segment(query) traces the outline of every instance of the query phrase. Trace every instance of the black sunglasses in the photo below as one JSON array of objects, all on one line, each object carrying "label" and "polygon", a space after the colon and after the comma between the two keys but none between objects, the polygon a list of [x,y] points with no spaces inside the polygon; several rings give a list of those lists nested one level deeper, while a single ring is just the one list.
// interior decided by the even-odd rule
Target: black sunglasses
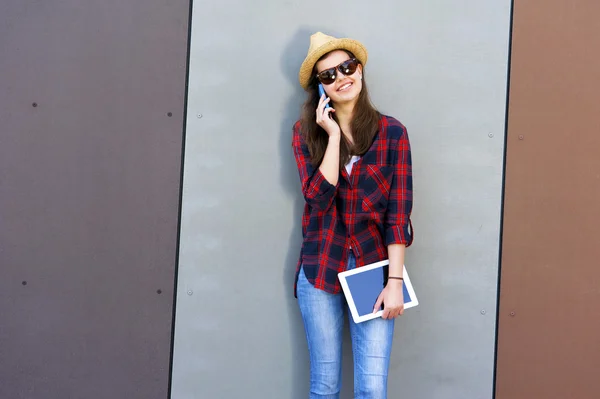
[{"label": "black sunglasses", "polygon": [[359,63],[356,58],[352,58],[343,62],[337,66],[324,70],[316,75],[316,77],[322,84],[327,85],[331,84],[335,81],[336,77],[336,71],[338,71],[344,75],[349,76],[355,73]]}]

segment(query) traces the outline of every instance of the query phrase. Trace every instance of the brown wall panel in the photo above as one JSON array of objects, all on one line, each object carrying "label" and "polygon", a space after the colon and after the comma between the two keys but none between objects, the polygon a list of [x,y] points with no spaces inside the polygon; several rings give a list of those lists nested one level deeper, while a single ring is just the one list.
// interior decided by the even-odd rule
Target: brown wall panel
[{"label": "brown wall panel", "polygon": [[168,386],[184,105],[189,6],[189,1],[134,0],[44,1],[4,0],[0,2],[0,398],[54,399],[75,398],[167,398]]},{"label": "brown wall panel", "polygon": [[516,0],[514,4],[505,201],[497,367],[497,399],[504,399],[600,398],[600,257],[600,51],[600,2],[593,0]]}]

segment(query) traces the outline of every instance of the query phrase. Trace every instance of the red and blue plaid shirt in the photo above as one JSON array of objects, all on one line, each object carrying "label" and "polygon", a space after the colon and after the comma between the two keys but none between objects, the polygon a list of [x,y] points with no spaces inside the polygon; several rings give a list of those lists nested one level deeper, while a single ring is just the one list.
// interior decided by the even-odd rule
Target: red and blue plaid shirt
[{"label": "red and blue plaid shirt", "polygon": [[348,255],[351,250],[356,258],[357,267],[387,259],[387,246],[391,244],[404,244],[408,247],[412,242],[412,226],[410,220],[412,208],[412,165],[409,139],[405,127],[393,117],[381,115],[378,131],[370,148],[353,166],[350,176],[342,167],[337,185],[330,184],[319,170],[311,164],[309,151],[300,129],[300,120],[294,125],[292,145],[299,172],[305,204],[302,220],[303,241],[294,284],[294,296],[299,272],[301,266],[307,278],[315,287],[330,293],[339,293],[341,289],[337,275],[346,269]]}]

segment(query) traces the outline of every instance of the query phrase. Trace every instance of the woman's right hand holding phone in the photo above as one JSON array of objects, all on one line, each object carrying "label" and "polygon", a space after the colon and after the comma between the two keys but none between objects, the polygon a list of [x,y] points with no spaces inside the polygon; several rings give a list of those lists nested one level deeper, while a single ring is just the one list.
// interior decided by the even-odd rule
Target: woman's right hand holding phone
[{"label": "woman's right hand holding phone", "polygon": [[326,108],[325,106],[329,103],[331,99],[327,97],[324,93],[320,99],[319,103],[316,110],[316,123],[320,126],[326,131],[330,138],[333,137],[341,137],[341,130],[339,126],[335,120],[331,117],[331,113],[336,111],[331,107]]}]

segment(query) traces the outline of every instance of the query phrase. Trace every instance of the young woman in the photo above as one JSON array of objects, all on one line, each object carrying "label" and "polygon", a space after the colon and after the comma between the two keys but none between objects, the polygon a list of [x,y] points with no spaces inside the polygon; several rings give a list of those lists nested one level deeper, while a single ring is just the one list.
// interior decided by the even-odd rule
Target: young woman
[{"label": "young woman", "polygon": [[[412,242],[412,227],[410,221],[412,206],[412,174],[410,145],[405,127],[394,118],[380,114],[371,104],[365,82],[364,67],[367,61],[367,51],[361,43],[350,39],[337,39],[319,32],[312,35],[308,53],[299,72],[300,84],[308,93],[301,118],[293,128],[293,150],[298,167],[305,204],[302,220],[303,241],[294,288],[304,322],[310,357],[310,398],[339,398],[341,383],[342,336],[346,304],[338,279],[339,272],[389,258],[389,278],[373,310],[384,306],[383,317],[356,324],[349,317],[354,361],[354,398],[386,399],[388,369],[395,318],[403,313],[403,269],[405,250]],[[318,84],[323,84],[325,95],[319,97]]]}]

